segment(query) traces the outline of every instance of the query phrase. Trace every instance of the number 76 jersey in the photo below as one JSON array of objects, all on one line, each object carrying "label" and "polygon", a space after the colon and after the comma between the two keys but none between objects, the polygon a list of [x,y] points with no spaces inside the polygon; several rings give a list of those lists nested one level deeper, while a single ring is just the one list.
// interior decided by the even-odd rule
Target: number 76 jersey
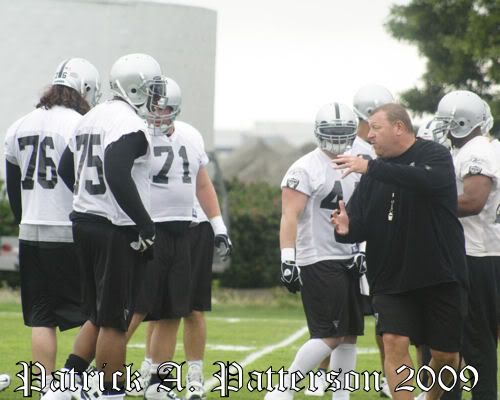
[{"label": "number 76 jersey", "polygon": [[73,131],[82,117],[74,110],[59,106],[50,109],[38,108],[16,122],[8,129],[5,139],[5,155],[7,160],[20,168],[22,175],[21,181],[22,205],[22,224],[62,226],[71,224],[68,216],[71,211],[72,193],[58,177],[57,168],[61,156]]},{"label": "number 76 jersey", "polygon": [[352,194],[359,179],[359,174],[350,174],[342,179],[342,171],[334,169],[330,158],[321,150],[317,148],[299,159],[290,167],[282,181],[281,188],[287,187],[305,194],[308,198],[305,208],[298,221],[296,244],[296,263],[301,266],[309,265],[323,260],[350,259],[358,250],[356,245],[336,243],[334,235],[334,227],[331,223],[331,215],[333,210],[337,209],[339,200],[343,200],[347,203]]}]

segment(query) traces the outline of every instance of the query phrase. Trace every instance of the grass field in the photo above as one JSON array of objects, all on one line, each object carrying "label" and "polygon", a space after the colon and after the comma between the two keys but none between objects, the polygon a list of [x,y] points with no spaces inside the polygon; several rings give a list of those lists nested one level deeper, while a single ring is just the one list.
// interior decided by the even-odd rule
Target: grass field
[{"label": "grass field", "polygon": [[[276,290],[263,297],[253,298],[252,294],[247,294],[247,298],[216,292],[213,311],[207,315],[208,331],[208,340],[205,363],[206,383],[214,387],[218,381],[212,376],[218,371],[218,367],[212,364],[217,361],[230,362],[237,361],[243,368],[243,378],[244,388],[237,392],[232,392],[228,395],[234,399],[263,399],[264,393],[255,391],[251,392],[245,388],[248,382],[248,374],[251,370],[266,371],[272,366],[274,371],[290,365],[296,351],[307,338],[304,315],[298,297],[286,294],[281,290]],[[20,380],[14,376],[20,369],[15,363],[30,360],[30,330],[23,325],[20,305],[16,294],[0,297],[0,373],[9,373],[13,379],[11,387],[0,394],[0,400],[9,399],[23,399],[22,394],[13,392],[14,388],[20,385]],[[379,359],[374,339],[374,319],[368,316],[365,320],[365,336],[360,338],[358,345],[357,371],[380,371]],[[144,344],[145,328],[141,326],[129,345],[127,353],[127,361],[134,364],[138,369],[144,356]],[[71,347],[76,330],[59,334],[58,366],[62,366]],[[354,400],[379,398],[379,394],[375,392],[355,391],[350,398]],[[183,362],[182,330],[181,326],[175,361]],[[208,395],[208,399],[221,398],[220,393],[214,391]],[[294,397],[300,399],[310,398],[301,392]],[[332,398],[329,394],[323,398]]]}]

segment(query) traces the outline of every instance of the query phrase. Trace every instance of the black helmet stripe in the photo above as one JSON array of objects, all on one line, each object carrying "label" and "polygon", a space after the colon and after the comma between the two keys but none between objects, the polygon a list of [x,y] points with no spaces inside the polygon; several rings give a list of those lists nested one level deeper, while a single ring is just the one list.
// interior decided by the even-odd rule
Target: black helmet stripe
[{"label": "black helmet stripe", "polygon": [[57,74],[59,79],[61,77],[65,67],[67,64],[71,59],[70,57],[69,59],[65,60],[61,66],[61,67]]},{"label": "black helmet stripe", "polygon": [[340,113],[339,104],[335,102],[334,104],[335,108],[335,113],[336,119],[340,119]]}]

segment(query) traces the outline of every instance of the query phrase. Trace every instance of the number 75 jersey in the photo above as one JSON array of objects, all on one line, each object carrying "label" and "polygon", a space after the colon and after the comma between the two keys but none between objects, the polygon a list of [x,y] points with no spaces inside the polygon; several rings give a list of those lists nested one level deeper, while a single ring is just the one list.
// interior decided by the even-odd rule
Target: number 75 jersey
[{"label": "number 75 jersey", "polygon": [[109,187],[106,178],[104,159],[106,149],[122,137],[135,132],[142,132],[148,142],[147,153],[135,159],[131,171],[131,175],[145,209],[149,212],[150,206],[150,195],[149,178],[151,158],[150,140],[147,125],[126,102],[119,100],[110,100],[95,107],[82,118],[69,142],[69,148],[74,153],[75,177],[73,208],[77,212],[93,214],[104,217],[114,224],[120,226],[135,225],[128,215],[121,209]]},{"label": "number 75 jersey", "polygon": [[305,194],[308,198],[305,208],[298,221],[296,244],[296,263],[301,266],[309,265],[324,260],[341,259],[350,259],[358,250],[356,245],[336,243],[334,235],[334,227],[331,223],[331,215],[333,210],[338,208],[338,200],[343,200],[347,203],[360,179],[359,174],[352,173],[342,179],[342,171],[334,169],[330,158],[321,150],[317,148],[299,159],[290,167],[282,181],[281,188],[287,187]]}]

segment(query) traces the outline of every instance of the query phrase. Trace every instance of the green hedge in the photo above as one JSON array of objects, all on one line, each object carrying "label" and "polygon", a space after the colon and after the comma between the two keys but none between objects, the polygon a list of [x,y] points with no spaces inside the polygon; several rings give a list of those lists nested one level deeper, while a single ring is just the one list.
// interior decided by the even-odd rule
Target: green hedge
[{"label": "green hedge", "polygon": [[280,270],[279,229],[281,214],[281,189],[265,183],[255,183],[245,184],[235,180],[226,183],[228,201],[231,238],[234,247],[234,251],[231,257],[231,266],[222,273],[220,281],[222,287],[243,288],[257,288],[277,286],[279,282]]},{"label": "green hedge", "polygon": [[4,186],[4,182],[0,179],[0,236],[18,236],[18,226],[15,222],[6,194]]}]

